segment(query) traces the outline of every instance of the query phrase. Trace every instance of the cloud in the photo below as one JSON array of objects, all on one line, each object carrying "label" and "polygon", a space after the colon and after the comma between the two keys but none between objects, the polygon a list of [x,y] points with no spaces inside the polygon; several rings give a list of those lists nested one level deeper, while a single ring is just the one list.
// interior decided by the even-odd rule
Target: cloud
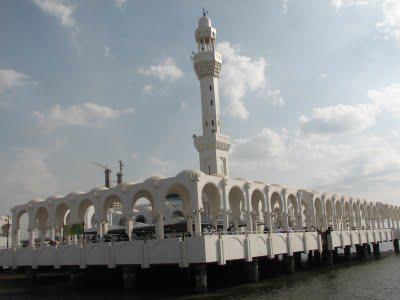
[{"label": "cloud", "polygon": [[282,10],[283,14],[287,14],[288,10],[288,0],[282,0]]},{"label": "cloud", "polygon": [[385,112],[392,114],[397,117],[400,117],[400,84],[393,84],[378,90],[370,90],[368,93],[368,97],[370,98],[380,111]]},{"label": "cloud", "polygon": [[43,12],[48,14],[58,19],[62,26],[69,29],[77,29],[76,22],[73,16],[74,11],[75,7],[67,4],[61,0],[32,0],[34,4],[36,4]]},{"label": "cloud", "polygon": [[377,111],[375,107],[376,106],[363,104],[357,105],[349,105],[337,104],[339,105],[313,109],[312,113],[310,117],[302,116],[299,118],[300,128],[303,133],[308,134],[312,134],[323,135],[351,133],[359,132],[376,124],[376,115]]},{"label": "cloud", "polygon": [[[311,137],[305,137],[295,132],[284,130],[278,132],[265,127],[260,133],[248,138],[234,140],[231,157],[232,173],[251,179],[259,179],[272,183],[277,182],[299,188],[308,188],[325,192],[335,192],[341,194],[347,194],[360,193],[364,196],[374,197],[381,189],[382,184],[389,187],[391,183],[395,186],[400,183],[400,151],[393,145],[384,139],[373,135],[364,134],[356,136],[345,143],[335,140],[319,139]],[[389,196],[393,191],[384,191]],[[382,200],[383,193],[380,198],[371,200]]]},{"label": "cloud", "polygon": [[183,75],[183,71],[177,66],[175,62],[172,58],[168,57],[161,64],[157,65],[152,65],[146,68],[140,67],[142,68],[138,68],[137,72],[142,75],[149,76],[157,78],[162,81],[169,81],[171,82],[176,80],[182,77]]},{"label": "cloud", "polygon": [[377,23],[377,28],[383,35],[385,39],[393,39],[400,44],[400,2],[397,0],[384,0],[382,6],[383,16],[383,20]]},{"label": "cloud", "polygon": [[75,105],[65,108],[64,108],[57,104],[51,108],[48,112],[45,113],[37,111],[33,112],[34,119],[36,119],[40,126],[50,130],[58,126],[101,126],[105,120],[114,119],[118,118],[126,114],[132,114],[136,111],[132,108],[121,110],[117,110],[106,106],[102,106],[89,102],[81,104]]},{"label": "cloud", "polygon": [[279,89],[274,89],[276,90],[268,90],[267,92],[267,96],[271,98],[272,98],[272,105],[275,107],[284,107],[286,104],[285,100],[283,98]]},{"label": "cloud", "polygon": [[337,9],[341,9],[339,8],[355,5],[364,5],[368,4],[369,0],[331,0],[331,4],[337,8]]},{"label": "cloud", "polygon": [[326,79],[328,76],[328,74],[326,73],[322,73],[319,75],[319,79]]},{"label": "cloud", "polygon": [[265,73],[266,65],[266,60],[263,58],[254,59],[239,54],[239,49],[231,46],[229,42],[222,42],[217,45],[217,50],[222,54],[223,60],[221,79],[221,86],[223,95],[226,96],[229,102],[227,108],[228,113],[233,117],[241,119],[246,119],[249,117],[249,113],[245,105],[244,100],[245,95],[249,92],[263,91],[266,83],[266,77]]},{"label": "cloud", "polygon": [[182,112],[186,110],[187,108],[187,103],[185,101],[181,101],[180,106],[180,111]]},{"label": "cloud", "polygon": [[23,86],[30,83],[29,76],[23,73],[18,72],[12,69],[0,69],[0,94],[1,94],[14,88],[18,87]]},{"label": "cloud", "polygon": [[148,95],[152,94],[153,90],[153,86],[150,84],[145,84],[143,87],[143,93],[146,94],[150,94]]},{"label": "cloud", "polygon": [[120,8],[121,8],[126,4],[127,0],[114,0],[116,6]]}]

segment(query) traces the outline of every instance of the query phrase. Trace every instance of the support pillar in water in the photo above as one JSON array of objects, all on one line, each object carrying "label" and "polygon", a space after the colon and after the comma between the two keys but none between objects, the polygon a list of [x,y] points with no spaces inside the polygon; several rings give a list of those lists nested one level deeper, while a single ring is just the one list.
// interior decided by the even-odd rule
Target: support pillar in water
[{"label": "support pillar in water", "polygon": [[244,262],[246,269],[246,276],[247,281],[251,283],[258,282],[259,280],[259,270],[258,261],[256,260],[254,260],[250,262]]},{"label": "support pillar in water", "polygon": [[137,273],[138,267],[136,266],[124,266],[122,269],[122,273],[123,285],[125,289],[136,289],[137,285]]},{"label": "support pillar in water", "polygon": [[314,251],[310,250],[308,252],[308,259],[307,261],[310,266],[314,264],[314,259],[313,252]]},{"label": "support pillar in water", "polygon": [[351,262],[351,246],[345,246],[344,251],[345,261],[347,262]]},{"label": "support pillar in water", "polygon": [[302,267],[301,256],[301,252],[297,252],[293,253],[295,268],[297,269],[301,269]]},{"label": "support pillar in water", "polygon": [[372,254],[371,253],[371,245],[369,244],[364,245],[366,246],[366,250],[368,255]]},{"label": "support pillar in water", "polygon": [[319,251],[317,250],[315,250],[314,253],[314,263],[316,264],[320,264],[321,262],[321,255]]},{"label": "support pillar in water", "polygon": [[194,279],[193,282],[194,286],[193,288],[195,293],[206,293],[207,291],[207,265],[205,264],[193,264],[195,265],[191,265],[191,267],[193,274]]},{"label": "support pillar in water", "polygon": [[326,266],[333,266],[333,251],[329,250],[325,250],[323,253],[324,262]]},{"label": "support pillar in water", "polygon": [[286,254],[284,254],[283,257],[284,271],[288,274],[293,274],[295,272],[295,268],[294,257]]},{"label": "support pillar in water", "polygon": [[378,241],[377,243],[373,243],[373,251],[375,257],[380,256],[380,247]]},{"label": "support pillar in water", "polygon": [[35,282],[37,278],[37,271],[34,269],[26,269],[25,272],[26,277],[30,282],[31,283]]},{"label": "support pillar in water", "polygon": [[394,239],[393,242],[394,249],[395,253],[400,253],[399,242],[399,240],[398,239]]}]

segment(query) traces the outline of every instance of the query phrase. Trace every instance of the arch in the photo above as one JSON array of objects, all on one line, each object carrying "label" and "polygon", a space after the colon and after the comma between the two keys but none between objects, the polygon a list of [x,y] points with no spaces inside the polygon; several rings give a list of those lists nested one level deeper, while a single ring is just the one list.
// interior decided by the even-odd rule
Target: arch
[{"label": "arch", "polygon": [[37,229],[41,231],[44,231],[48,229],[48,222],[49,214],[47,208],[43,207],[39,207],[36,212],[35,217],[35,224]]},{"label": "arch", "polygon": [[319,197],[314,200],[315,218],[315,223],[317,228],[322,228],[323,226],[323,205],[322,201]]},{"label": "arch", "polygon": [[309,206],[306,200],[302,197],[301,201],[301,205],[300,212],[302,215],[303,224],[301,224],[302,228],[308,228],[311,224],[311,218],[309,208]]},{"label": "arch", "polygon": [[349,202],[345,202],[344,207],[344,214],[345,220],[343,226],[348,229],[351,224],[351,209],[350,204]]},{"label": "arch", "polygon": [[297,197],[293,194],[290,194],[288,197],[287,201],[288,219],[288,225],[293,228],[297,225],[297,222],[299,213],[297,201]]},{"label": "arch", "polygon": [[66,224],[66,217],[69,211],[70,211],[70,207],[65,203],[63,202],[59,204],[58,204],[56,208],[55,223],[56,227],[60,228],[64,225]]},{"label": "arch", "polygon": [[336,217],[337,226],[339,229],[343,228],[343,221],[342,223],[343,217],[343,210],[342,203],[340,201],[336,201],[335,203],[335,207]]},{"label": "arch", "polygon": [[274,224],[275,229],[280,228],[283,226],[283,202],[281,196],[278,192],[273,192],[271,196],[270,202],[270,206],[272,215],[273,226]]},{"label": "arch", "polygon": [[203,187],[202,192],[202,202],[204,210],[204,218],[215,222],[217,218],[219,218],[220,215],[221,199],[220,193],[216,185],[212,183],[208,183]]},{"label": "arch", "polygon": [[[96,214],[95,208],[93,202],[88,199],[85,199],[79,203],[77,217],[78,215],[78,222],[84,224],[85,229],[89,229],[94,227],[95,223],[97,222],[95,214]],[[67,221],[67,216],[65,219],[66,224],[68,224]]]},{"label": "arch", "polygon": [[109,216],[109,212],[113,212],[111,210],[123,211],[122,210],[122,203],[121,199],[117,196],[116,195],[112,195],[108,197],[107,197],[103,204],[103,214],[102,218],[103,220],[107,220],[108,223],[112,223],[111,216],[110,214]]},{"label": "arch", "polygon": [[325,202],[325,206],[327,221],[327,225],[332,227],[333,229],[333,205],[332,200],[328,198]]},{"label": "arch", "polygon": [[245,200],[243,191],[237,186],[235,186],[230,189],[229,194],[229,203],[231,211],[231,214],[234,221],[237,222],[241,219],[242,215],[242,213],[245,209]]},{"label": "arch", "polygon": [[179,196],[179,199],[183,200],[182,201],[182,208],[185,216],[186,215],[191,214],[192,206],[190,195],[190,194],[187,188],[182,184],[178,183],[174,183],[168,188],[164,198],[164,203],[167,199],[168,195],[175,194]]},{"label": "arch", "polygon": [[[149,223],[149,224],[153,223],[154,219],[154,214],[156,209],[155,204],[154,198],[152,192],[146,189],[141,189],[135,193],[132,199],[130,210],[133,211],[137,211],[142,213],[145,222],[142,223]],[[137,221],[137,217],[140,215],[136,215],[135,221]],[[147,212],[146,216],[145,217],[145,212]]]}]

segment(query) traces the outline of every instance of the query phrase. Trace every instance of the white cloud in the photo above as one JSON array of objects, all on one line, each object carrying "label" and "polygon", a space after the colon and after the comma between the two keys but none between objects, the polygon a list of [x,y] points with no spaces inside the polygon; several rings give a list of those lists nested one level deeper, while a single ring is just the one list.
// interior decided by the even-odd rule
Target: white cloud
[{"label": "white cloud", "polygon": [[182,77],[183,75],[183,71],[177,66],[175,62],[172,58],[168,57],[161,64],[157,65],[150,65],[149,67],[145,68],[142,67],[137,70],[139,74],[147,76],[151,76],[157,78],[162,81],[166,80],[167,81],[174,81]]},{"label": "white cloud", "polygon": [[369,0],[331,0],[331,4],[337,8],[338,9],[342,8],[343,7],[355,5],[364,5],[368,4]]},{"label": "white cloud", "polygon": [[33,116],[38,122],[40,126],[50,130],[58,126],[64,126],[68,125],[77,126],[101,126],[104,121],[110,119],[115,119],[125,114],[133,114],[135,109],[131,108],[122,110],[118,110],[105,106],[101,106],[90,102],[85,103],[64,108],[59,105],[53,106],[49,111],[45,113],[37,111],[33,112]]},{"label": "white cloud", "polygon": [[300,128],[304,134],[309,134],[324,135],[350,133],[358,132],[375,125],[377,111],[374,105],[361,104],[352,106],[350,105],[337,104],[339,105],[313,109],[312,113],[310,117],[302,116],[299,118]]},{"label": "white cloud", "polygon": [[391,38],[395,40],[400,44],[400,1],[396,0],[384,0],[382,6],[383,16],[383,20],[376,25],[378,29],[384,36],[387,39]]},{"label": "white cloud", "polygon": [[276,90],[268,90],[267,92],[267,96],[272,98],[272,105],[275,107],[284,107],[286,104],[285,100],[283,98],[279,89],[274,89]]},{"label": "white cloud", "polygon": [[372,90],[367,93],[369,97],[377,107],[380,110],[384,112],[390,113],[397,117],[400,117],[400,84],[393,84],[379,90]]},{"label": "white cloud", "polygon": [[73,28],[77,29],[76,26],[76,22],[73,15],[75,8],[61,0],[33,0],[33,4],[34,3],[45,13],[57,18],[60,22],[63,27],[71,29]]},{"label": "white cloud", "polygon": [[120,8],[121,8],[126,4],[127,0],[114,0],[116,6]]},{"label": "white cloud", "polygon": [[282,10],[283,14],[287,14],[288,10],[288,0],[282,0]]},{"label": "white cloud", "polygon": [[222,42],[217,45],[217,50],[222,54],[224,63],[222,67],[221,82],[222,93],[229,101],[227,109],[228,112],[231,116],[242,119],[248,119],[249,113],[244,102],[244,98],[247,92],[263,91],[266,83],[266,77],[265,73],[266,65],[266,60],[263,58],[253,59],[249,57],[240,55],[238,48],[232,47],[229,42]]},{"label": "white cloud", "polygon": [[328,74],[326,73],[322,73],[319,75],[319,79],[326,79],[328,76]]},{"label": "white cloud", "polygon": [[18,72],[12,69],[0,69],[0,94],[12,89],[13,88],[22,86],[27,84],[30,83],[29,76],[23,73]]},{"label": "white cloud", "polygon": [[[364,134],[356,136],[345,143],[335,140],[319,139],[311,137],[306,137],[284,130],[280,133],[264,127],[260,133],[252,137],[236,140],[232,148],[232,173],[251,179],[259,179],[271,183],[277,182],[294,187],[315,189],[321,192],[333,192],[341,194],[349,194],[355,196],[362,195],[377,201],[390,194],[393,190],[382,192],[381,185],[385,185],[390,189],[391,184],[398,185],[400,181],[400,151],[384,139],[373,135]],[[378,192],[382,193],[378,199],[373,199]],[[395,199],[385,198],[390,201]]]},{"label": "white cloud", "polygon": [[180,111],[182,112],[186,110],[187,108],[187,103],[185,101],[181,101],[180,106]]},{"label": "white cloud", "polygon": [[143,87],[143,93],[146,94],[152,94],[153,90],[153,86],[150,84],[145,84]]}]

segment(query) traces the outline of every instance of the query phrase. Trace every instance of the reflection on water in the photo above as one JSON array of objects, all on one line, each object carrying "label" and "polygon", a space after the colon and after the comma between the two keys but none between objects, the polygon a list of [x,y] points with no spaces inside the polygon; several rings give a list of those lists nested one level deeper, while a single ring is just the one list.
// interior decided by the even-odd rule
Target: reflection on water
[{"label": "reflection on water", "polygon": [[[353,263],[350,267],[344,264],[331,268],[318,267],[298,272],[290,276],[285,275],[269,278],[255,284],[249,284],[217,289],[206,295],[183,295],[179,280],[175,281],[177,285],[167,291],[158,291],[156,281],[153,289],[148,289],[144,292],[124,291],[116,278],[111,277],[108,284],[95,284],[90,286],[80,287],[73,286],[67,277],[57,276],[57,278],[47,277],[31,287],[22,275],[0,275],[0,299],[80,299],[147,299],[170,298],[193,299],[313,299],[400,299],[400,256],[392,253],[377,259],[370,258],[366,261]],[[388,249],[389,245],[382,245],[381,250]]]}]

